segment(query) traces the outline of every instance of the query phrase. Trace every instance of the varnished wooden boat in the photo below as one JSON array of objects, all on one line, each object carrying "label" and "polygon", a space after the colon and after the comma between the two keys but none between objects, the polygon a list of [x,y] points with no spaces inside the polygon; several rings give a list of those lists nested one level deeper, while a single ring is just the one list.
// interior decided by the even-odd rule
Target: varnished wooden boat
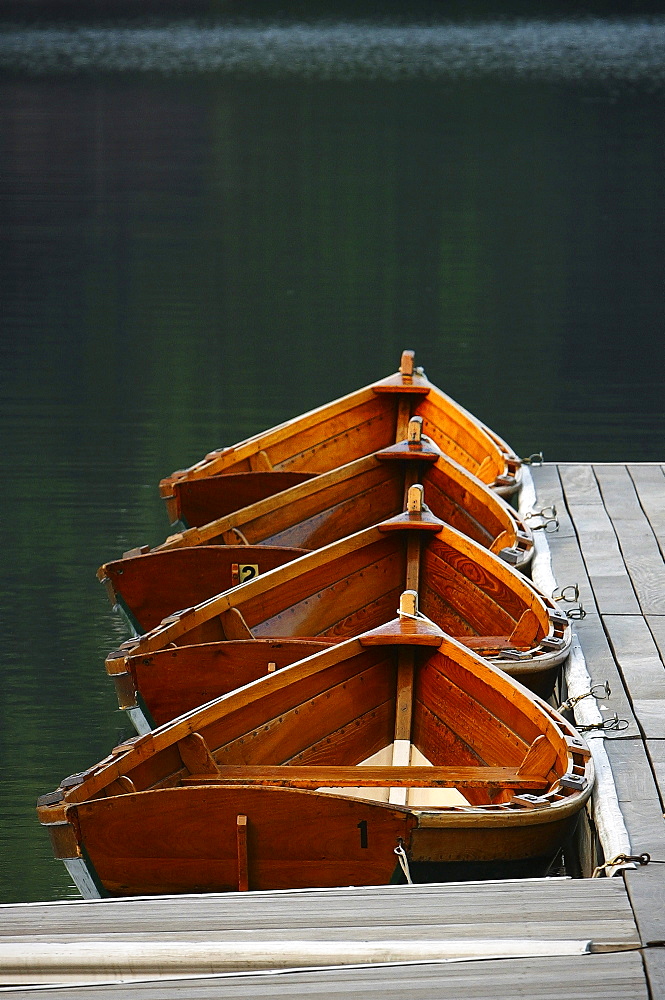
[{"label": "varnished wooden boat", "polygon": [[438,449],[502,494],[509,494],[518,489],[521,471],[520,460],[504,441],[434,385],[414,365],[413,351],[404,351],[398,373],[232,446],[214,451],[188,469],[179,470],[161,481],[160,487],[172,524],[182,527],[195,526],[224,515],[302,481],[398,443],[406,447],[408,420],[413,416],[422,416],[424,432]]},{"label": "varnished wooden boat", "polygon": [[[127,642],[107,658],[106,668],[116,681],[121,707],[128,709],[139,729],[150,728],[149,716],[165,718],[155,701],[162,687],[156,673],[168,663],[168,654],[159,661],[153,654],[169,649],[175,662],[175,648],[231,640],[303,638],[343,640],[392,620],[400,593],[406,588],[419,594],[420,610],[443,630],[488,657],[542,695],[550,696],[559,665],[568,653],[571,637],[569,623],[552,602],[540,595],[526,579],[485,548],[440,521],[422,506],[422,487],[416,483],[408,490],[408,511],[317,550],[198,605],[171,615],[149,633]],[[181,688],[182,708],[203,702],[196,692],[202,685],[210,697],[210,670],[202,653],[200,673],[193,657],[182,672],[169,671],[169,701],[172,707],[180,702],[173,686]],[[151,671],[150,693],[141,686],[146,670]]]},{"label": "varnished wooden boat", "polygon": [[425,502],[434,516],[453,526],[519,569],[527,565],[533,550],[533,538],[513,509],[458,464],[438,454],[419,436],[420,424],[415,418],[409,459],[403,459],[392,449],[353,462],[197,528],[192,528],[169,537],[167,541],[151,550],[145,547],[125,553],[124,558],[103,564],[97,576],[106,585],[111,603],[127,618],[135,635],[149,630],[174,611],[205,600],[250,576],[258,575],[286,561],[290,550],[274,546],[293,546],[292,557],[323,546],[402,512],[406,490],[417,480],[423,484]]},{"label": "varnished wooden boat", "polygon": [[306,553],[307,549],[290,546],[220,545],[209,545],[162,552],[160,558],[154,553],[138,556],[129,556],[103,566],[97,574],[106,586],[112,604],[125,620],[132,635],[140,635],[159,625],[165,617],[181,608],[195,604],[284,564]]},{"label": "varnished wooden boat", "polygon": [[416,882],[544,874],[572,829],[594,782],[589,750],[572,728],[550,707],[430,623],[403,614],[383,627],[336,645],[248,685],[120,747],[97,766],[63,781],[59,789],[39,799],[37,815],[50,832],[53,848],[85,894],[119,895],[378,884],[400,879],[401,870]]}]

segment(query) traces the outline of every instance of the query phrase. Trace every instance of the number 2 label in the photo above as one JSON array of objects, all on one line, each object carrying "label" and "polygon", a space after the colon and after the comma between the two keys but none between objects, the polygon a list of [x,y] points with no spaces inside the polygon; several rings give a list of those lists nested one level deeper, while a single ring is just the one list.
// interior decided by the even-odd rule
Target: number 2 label
[{"label": "number 2 label", "polygon": [[259,568],[258,564],[238,564],[239,583],[243,583],[256,577],[259,575]]}]

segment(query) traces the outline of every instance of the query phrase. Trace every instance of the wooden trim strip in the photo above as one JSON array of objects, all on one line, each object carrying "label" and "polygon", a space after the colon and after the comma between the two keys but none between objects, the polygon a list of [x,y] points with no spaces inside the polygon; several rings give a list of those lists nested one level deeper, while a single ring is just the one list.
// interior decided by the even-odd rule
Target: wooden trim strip
[{"label": "wooden trim strip", "polygon": [[195,774],[183,778],[183,785],[208,784],[271,785],[309,789],[324,787],[482,787],[493,786],[511,788],[546,789],[550,784],[546,778],[537,774],[522,774],[515,767],[498,767],[364,766],[280,765],[276,766],[256,765],[220,765],[218,776],[207,773]]}]

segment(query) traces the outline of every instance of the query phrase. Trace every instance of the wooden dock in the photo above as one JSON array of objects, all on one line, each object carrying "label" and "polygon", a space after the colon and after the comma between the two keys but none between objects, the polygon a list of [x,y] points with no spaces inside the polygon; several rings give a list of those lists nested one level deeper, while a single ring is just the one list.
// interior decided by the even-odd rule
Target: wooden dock
[{"label": "wooden dock", "polygon": [[[63,986],[67,996],[108,1000],[196,997],[356,996],[360,990],[366,997],[510,997],[515,982],[528,982],[531,992],[523,996],[588,998],[602,982],[604,1000],[647,1000],[637,927],[621,880],[534,879],[502,882],[256,893],[19,905],[0,908],[0,952],[18,946],[59,945],[72,975],[74,955],[84,945],[111,953],[118,941],[142,942],[148,955],[158,943],[177,948],[233,942],[239,952],[244,942],[298,944],[303,955],[312,941],[343,945],[347,942],[440,945],[441,953],[468,948],[480,958],[492,953],[492,941],[500,953],[526,956],[479,961],[440,961],[357,963],[354,968],[285,970],[267,975],[255,972],[193,977],[183,959],[181,978],[132,984]],[[52,988],[8,991],[32,1000],[53,995]],[[136,958],[133,974],[138,978],[144,968]],[[203,963],[198,964],[200,974],[209,971]],[[570,948],[579,942],[586,951]]]},{"label": "wooden dock", "polygon": [[660,464],[561,464],[547,464],[532,471],[539,505],[555,504],[560,528],[547,536],[554,570],[560,588],[577,583],[585,617],[574,624],[593,684],[609,683],[611,695],[601,701],[601,714],[610,722],[615,714],[627,727],[607,730],[604,740],[633,854],[649,853],[654,862],[623,874],[643,946],[645,966],[654,998],[665,996],[665,863],[665,837],[663,808],[665,781],[665,467]]},{"label": "wooden dock", "polygon": [[[0,995],[33,1000],[62,995],[99,1000],[214,997],[358,996],[368,998],[434,997],[482,1000],[499,996],[617,1000],[658,1000],[665,995],[665,862],[665,828],[662,793],[665,786],[665,469],[657,464],[547,464],[532,470],[538,509],[555,505],[559,529],[546,534],[554,572],[565,609],[586,615],[575,621],[577,640],[594,686],[608,683],[612,693],[597,702],[608,729],[586,733],[589,740],[602,740],[610,762],[632,855],[648,854],[652,858],[609,879],[538,879],[521,881],[133,899],[0,906],[0,970],[12,954],[35,955],[35,967],[23,977],[1,979]],[[17,984],[39,982],[34,971],[41,955],[56,955],[58,946],[69,961],[71,981],[59,987]],[[262,972],[242,962],[242,945],[261,945],[274,956],[282,945],[287,956],[300,945],[301,968],[278,968],[274,958]],[[339,959],[323,968],[305,968],[314,943],[325,944]],[[109,972],[86,973],[86,950],[105,955]],[[166,958],[159,982],[145,971],[161,947]],[[406,959],[410,947],[421,943],[430,958]],[[234,967],[220,965],[233,943],[238,945]],[[140,947],[122,957],[123,941],[145,946],[143,959]],[[384,947],[383,962],[372,956],[372,947]],[[441,949],[434,959],[426,949]],[[112,973],[113,961],[124,973]]]}]

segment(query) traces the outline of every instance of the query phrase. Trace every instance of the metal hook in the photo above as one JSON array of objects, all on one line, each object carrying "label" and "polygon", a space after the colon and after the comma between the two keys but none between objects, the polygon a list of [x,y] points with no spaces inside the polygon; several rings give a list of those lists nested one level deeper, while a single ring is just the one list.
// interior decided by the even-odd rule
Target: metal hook
[{"label": "metal hook", "polygon": [[584,619],[587,615],[586,611],[580,602],[577,606],[567,609],[566,610],[566,615],[569,619],[574,620],[580,620]]},{"label": "metal hook", "polygon": [[610,718],[606,719],[601,722],[577,727],[580,732],[589,732],[594,730],[603,731],[622,731],[629,727],[629,723],[627,720],[619,719],[615,712]]},{"label": "metal hook", "polygon": [[[608,699],[611,695],[611,689],[608,681],[606,680],[602,682],[592,685],[590,693],[597,699],[605,698]],[[598,688],[602,693],[596,693]]]},{"label": "metal hook", "polygon": [[534,510],[527,512],[523,515],[524,519],[527,520],[536,517],[540,517],[549,519],[552,518],[556,518],[557,514],[556,506],[552,503],[543,507],[539,510]]},{"label": "metal hook", "polygon": [[[587,691],[581,694],[569,698],[557,707],[559,711],[573,709],[574,706],[584,699],[590,696],[599,699],[602,697],[607,698],[611,695],[611,691],[608,681],[594,685]],[[597,693],[599,689],[601,693]]]},{"label": "metal hook", "polygon": [[531,454],[530,456],[521,459],[521,464],[526,465],[541,466],[544,461],[542,450],[541,452]]},{"label": "metal hook", "polygon": [[[552,599],[556,601],[563,601],[569,603],[576,603],[579,599],[579,587],[578,583],[572,583],[561,588],[557,586],[552,593]],[[572,596],[567,595],[569,591],[572,591]]]}]

